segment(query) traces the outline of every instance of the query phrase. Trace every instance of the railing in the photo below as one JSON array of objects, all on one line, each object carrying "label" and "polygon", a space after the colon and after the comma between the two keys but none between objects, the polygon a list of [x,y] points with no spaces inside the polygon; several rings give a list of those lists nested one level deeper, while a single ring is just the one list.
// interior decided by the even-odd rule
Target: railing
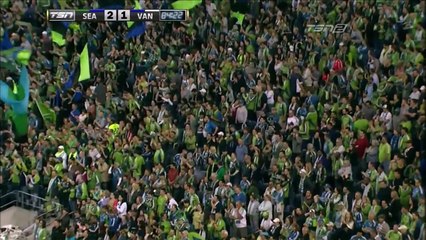
[{"label": "railing", "polygon": [[[0,210],[4,210],[12,206],[14,206],[29,210],[36,211],[38,215],[34,218],[45,219],[47,224],[50,224],[51,218],[60,216],[62,209],[62,205],[55,201],[45,199],[33,194],[22,191],[16,190],[0,196]],[[22,226],[25,230],[26,234],[32,234],[32,232],[29,232],[34,221],[34,219],[29,219],[28,226]]]}]

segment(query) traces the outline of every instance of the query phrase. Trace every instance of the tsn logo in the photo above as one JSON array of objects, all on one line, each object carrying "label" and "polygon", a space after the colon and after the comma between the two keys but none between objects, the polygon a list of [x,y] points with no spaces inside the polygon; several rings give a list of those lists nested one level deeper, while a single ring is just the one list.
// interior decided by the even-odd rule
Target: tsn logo
[{"label": "tsn logo", "polygon": [[51,10],[48,12],[49,20],[52,21],[75,21],[75,13],[74,11],[70,11],[64,10],[65,11],[57,10]]},{"label": "tsn logo", "polygon": [[341,24],[331,25],[321,24],[318,24],[314,25],[307,25],[306,30],[309,33],[320,33],[325,32],[332,33],[336,34],[343,33],[349,28],[348,24]]}]

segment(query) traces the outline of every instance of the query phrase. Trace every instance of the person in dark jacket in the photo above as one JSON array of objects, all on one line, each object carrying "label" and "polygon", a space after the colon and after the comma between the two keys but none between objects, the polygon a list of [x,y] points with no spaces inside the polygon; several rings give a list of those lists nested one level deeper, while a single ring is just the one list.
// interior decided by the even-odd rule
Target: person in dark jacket
[{"label": "person in dark jacket", "polygon": [[279,218],[275,218],[273,221],[273,225],[271,227],[268,232],[272,239],[276,240],[280,239],[280,233],[282,228],[280,219]]},{"label": "person in dark jacket", "polygon": [[87,240],[97,240],[99,237],[99,223],[96,218],[92,216],[92,218],[90,220],[90,224],[89,224]]},{"label": "person in dark jacket", "polygon": [[115,236],[118,232],[120,224],[120,219],[117,214],[117,212],[118,211],[114,210],[113,211],[109,217],[108,235],[111,238]]},{"label": "person in dark jacket", "polygon": [[57,219],[55,219],[52,224],[51,239],[60,240],[65,240],[65,237],[64,232],[61,227],[60,221]]}]

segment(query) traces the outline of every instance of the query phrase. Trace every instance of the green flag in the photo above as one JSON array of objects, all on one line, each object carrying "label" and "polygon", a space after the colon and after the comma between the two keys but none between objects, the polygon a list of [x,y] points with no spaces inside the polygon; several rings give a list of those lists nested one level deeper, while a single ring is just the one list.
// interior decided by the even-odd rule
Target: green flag
[{"label": "green flag", "polygon": [[88,45],[86,44],[83,50],[80,55],[80,75],[78,81],[82,81],[90,79],[91,75],[90,74],[90,66],[88,49]]},{"label": "green flag", "polygon": [[55,111],[48,106],[40,100],[38,100],[37,99],[36,104],[41,115],[43,119],[45,125],[48,126],[56,124],[56,115]]},{"label": "green flag", "polygon": [[55,31],[53,31],[51,32],[52,36],[52,41],[57,44],[57,45],[61,47],[65,45],[66,44],[66,40],[64,39],[63,35]]},{"label": "green flag", "polygon": [[31,51],[25,49],[20,51],[17,54],[16,60],[20,63],[24,65],[28,65],[28,62],[31,56]]},{"label": "green flag", "polygon": [[241,25],[244,19],[244,14],[242,14],[238,12],[232,12],[231,10],[231,17],[233,17],[237,18],[237,23]]},{"label": "green flag", "polygon": [[173,3],[172,4],[172,5],[174,9],[185,10],[189,10],[202,3],[202,0],[179,0]]},{"label": "green flag", "polygon": [[[138,0],[135,0],[135,8],[133,9],[138,10],[142,9],[142,8]],[[129,28],[135,23],[132,21],[128,21],[127,24],[128,28]]]}]

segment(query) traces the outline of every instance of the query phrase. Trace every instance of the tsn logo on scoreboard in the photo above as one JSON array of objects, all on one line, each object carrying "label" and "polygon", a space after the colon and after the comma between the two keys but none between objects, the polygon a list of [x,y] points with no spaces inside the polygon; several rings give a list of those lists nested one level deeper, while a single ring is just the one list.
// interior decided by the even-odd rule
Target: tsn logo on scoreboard
[{"label": "tsn logo on scoreboard", "polygon": [[48,12],[48,20],[51,21],[75,21],[75,11],[73,10],[51,10],[49,11]]}]

